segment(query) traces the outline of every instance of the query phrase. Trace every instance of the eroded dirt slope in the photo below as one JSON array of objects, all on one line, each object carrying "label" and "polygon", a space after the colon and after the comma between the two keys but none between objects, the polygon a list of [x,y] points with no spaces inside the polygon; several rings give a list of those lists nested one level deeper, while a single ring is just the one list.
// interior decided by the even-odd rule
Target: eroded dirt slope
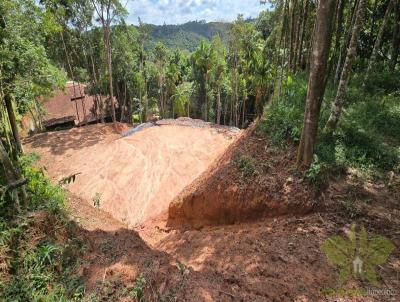
[{"label": "eroded dirt slope", "polygon": [[295,162],[296,154],[295,148],[289,147],[282,152],[278,152],[265,138],[257,132],[256,125],[252,124],[239,139],[227,149],[223,155],[198,178],[178,195],[169,206],[168,225],[172,227],[179,227],[187,225],[198,227],[207,225],[230,224],[237,222],[249,221],[265,217],[275,217],[283,215],[305,214],[311,211],[317,202],[317,198],[309,186],[303,184],[301,175],[295,174],[296,168]]}]

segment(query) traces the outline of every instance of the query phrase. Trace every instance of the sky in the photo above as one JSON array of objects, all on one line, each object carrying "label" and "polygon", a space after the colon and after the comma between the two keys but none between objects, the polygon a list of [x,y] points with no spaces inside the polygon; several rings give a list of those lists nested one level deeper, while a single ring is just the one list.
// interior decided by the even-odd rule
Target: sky
[{"label": "sky", "polygon": [[143,22],[160,25],[165,24],[181,24],[190,21],[200,20],[213,21],[232,21],[236,18],[238,14],[243,14],[245,18],[252,17],[257,17],[260,11],[267,7],[264,5],[260,5],[260,0],[129,0],[126,7],[129,13],[128,20],[129,23],[137,24],[139,16]]}]

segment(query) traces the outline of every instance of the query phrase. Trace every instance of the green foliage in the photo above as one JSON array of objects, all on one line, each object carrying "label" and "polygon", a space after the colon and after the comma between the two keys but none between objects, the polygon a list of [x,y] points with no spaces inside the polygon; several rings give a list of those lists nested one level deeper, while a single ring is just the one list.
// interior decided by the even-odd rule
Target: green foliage
[{"label": "green foliage", "polygon": [[21,157],[20,161],[22,168],[24,176],[29,180],[27,187],[29,191],[30,195],[29,209],[33,210],[48,209],[55,213],[64,207],[64,203],[65,195],[64,191],[60,186],[54,185],[49,180],[41,169],[34,166],[34,162],[39,158],[36,154],[28,154]]},{"label": "green foliage", "polygon": [[371,95],[375,95],[390,94],[394,92],[399,92],[399,86],[400,72],[399,70],[395,71],[379,70],[372,70],[366,78],[364,74],[360,74],[354,78],[355,86],[360,87],[363,82],[365,92]]},{"label": "green foliage", "polygon": [[191,98],[193,91],[193,86],[191,82],[184,82],[176,87],[176,92],[172,97],[174,104],[175,113],[179,116],[188,116],[189,114],[188,109],[190,105]]},{"label": "green foliage", "polygon": [[243,177],[249,177],[255,174],[256,170],[255,160],[252,158],[246,155],[239,155],[237,159],[237,164],[241,172]]},{"label": "green foliage", "polygon": [[[376,84],[370,83],[369,89],[364,89],[362,84],[357,75],[349,87],[348,106],[339,124],[336,132],[332,135],[325,135],[322,130],[330,111],[330,104],[335,95],[335,87],[327,86],[326,99],[322,107],[319,134],[315,151],[318,159],[310,169],[307,177],[313,184],[331,169],[337,171],[346,167],[353,167],[365,170],[393,170],[400,162],[400,150],[398,146],[400,139],[400,97],[396,87],[388,84],[383,92],[375,87],[380,85],[379,80]],[[275,99],[270,107],[266,110],[264,118],[259,124],[259,129],[276,144],[283,144],[288,140],[299,141],[303,122],[304,106],[306,95],[307,79],[300,74],[293,79],[289,76],[283,83],[281,96]],[[371,94],[367,91],[374,91],[376,94]],[[383,78],[386,78],[386,73],[383,73]]]},{"label": "green foliage", "polygon": [[[73,275],[73,268],[80,251],[80,243],[72,236],[70,224],[65,216],[64,205],[64,191],[59,187],[50,183],[49,179],[44,175],[43,171],[33,166],[38,157],[34,153],[20,158],[23,176],[28,180],[27,188],[28,196],[28,212],[24,212],[17,216],[13,213],[0,217],[0,275],[1,279],[0,286],[0,301],[7,301],[79,301],[84,292],[81,280]],[[65,232],[70,238],[63,242],[54,234],[59,231]],[[4,207],[0,209],[3,213],[8,209]]]},{"label": "green foliage", "polygon": [[211,40],[214,35],[220,35],[225,42],[230,25],[229,23],[217,22],[213,22],[207,23],[203,21],[193,21],[178,25],[163,25],[159,26],[155,25],[149,25],[151,29],[151,37],[146,45],[148,49],[152,49],[158,42],[162,42],[169,48],[173,49],[178,48],[187,50],[191,52],[196,49],[203,39]]},{"label": "green foliage", "polygon": [[142,274],[141,274],[136,278],[135,282],[134,287],[130,290],[131,294],[136,300],[138,302],[145,302],[144,292],[144,288],[146,283],[146,280]]},{"label": "green foliage", "polygon": [[318,181],[322,168],[322,166],[318,159],[318,156],[314,155],[314,160],[312,164],[308,170],[307,170],[305,175],[307,179],[314,183],[317,181]]},{"label": "green foliage", "polygon": [[69,263],[66,256],[67,246],[58,246],[51,242],[46,242],[40,243],[36,246],[32,246],[21,237],[19,243],[18,250],[20,258],[13,260],[12,267],[14,272],[8,282],[0,285],[1,292],[0,298],[7,301],[75,301],[76,298],[81,297],[84,291],[82,285],[82,281],[71,275],[70,267],[72,263]]},{"label": "green foliage", "polygon": [[0,69],[1,69],[0,78],[2,91],[10,94],[14,96],[18,104],[18,109],[21,113],[25,112],[27,108],[33,104],[36,97],[49,95],[55,88],[64,86],[66,79],[65,74],[54,66],[47,56],[46,50],[43,44],[46,37],[57,32],[59,28],[55,22],[53,16],[47,12],[30,0],[19,0],[17,1],[5,0],[0,3],[0,9],[2,17],[2,22],[5,22],[5,27],[0,30]]},{"label": "green foliage", "polygon": [[284,144],[288,138],[295,142],[300,140],[304,109],[304,102],[307,90],[306,82],[303,77],[293,79],[291,76],[288,76],[282,87],[282,95],[274,100],[271,106],[265,112],[263,119],[258,126],[261,131],[271,139],[274,144]]}]

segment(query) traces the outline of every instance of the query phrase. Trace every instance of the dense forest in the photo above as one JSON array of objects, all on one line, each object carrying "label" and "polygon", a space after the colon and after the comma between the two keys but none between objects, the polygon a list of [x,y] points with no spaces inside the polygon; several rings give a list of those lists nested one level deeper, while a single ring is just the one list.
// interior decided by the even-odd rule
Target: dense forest
[{"label": "dense forest", "polygon": [[297,170],[318,192],[322,191],[328,179],[347,169],[355,169],[358,174],[371,180],[383,179],[391,184],[394,196],[399,199],[399,184],[394,181],[400,171],[400,0],[271,0],[271,9],[263,11],[256,20],[250,22],[239,15],[233,23],[190,22],[182,26],[172,25],[156,26],[139,21],[138,27],[126,23],[127,12],[119,0],[2,0],[0,4],[0,163],[0,301],[77,301],[84,296],[84,289],[66,268],[75,265],[76,242],[72,239],[66,246],[55,246],[56,235],[40,242],[29,237],[30,216],[41,209],[50,212],[64,229],[68,225],[63,203],[65,198],[63,191],[47,179],[42,171],[34,167],[33,155],[24,155],[19,128],[22,116],[29,113],[35,118],[39,129],[44,110],[43,102],[58,88],[63,89],[67,81],[87,83],[87,93],[94,96],[102,121],[134,123],[143,123],[156,119],[187,117],[203,119],[208,122],[246,129],[255,120],[258,130],[278,149],[291,144],[297,148]]}]

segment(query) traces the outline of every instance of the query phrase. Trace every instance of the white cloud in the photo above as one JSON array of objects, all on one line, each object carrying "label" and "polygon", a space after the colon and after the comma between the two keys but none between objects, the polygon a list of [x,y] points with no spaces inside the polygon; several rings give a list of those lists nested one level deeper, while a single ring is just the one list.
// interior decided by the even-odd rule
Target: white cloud
[{"label": "white cloud", "polygon": [[199,20],[214,21],[232,21],[236,18],[238,14],[243,14],[245,18],[250,17],[257,17],[260,11],[266,8],[260,4],[260,0],[129,0],[127,7],[129,13],[128,22],[137,24],[139,16],[145,23],[160,24],[180,24],[189,21]]}]

